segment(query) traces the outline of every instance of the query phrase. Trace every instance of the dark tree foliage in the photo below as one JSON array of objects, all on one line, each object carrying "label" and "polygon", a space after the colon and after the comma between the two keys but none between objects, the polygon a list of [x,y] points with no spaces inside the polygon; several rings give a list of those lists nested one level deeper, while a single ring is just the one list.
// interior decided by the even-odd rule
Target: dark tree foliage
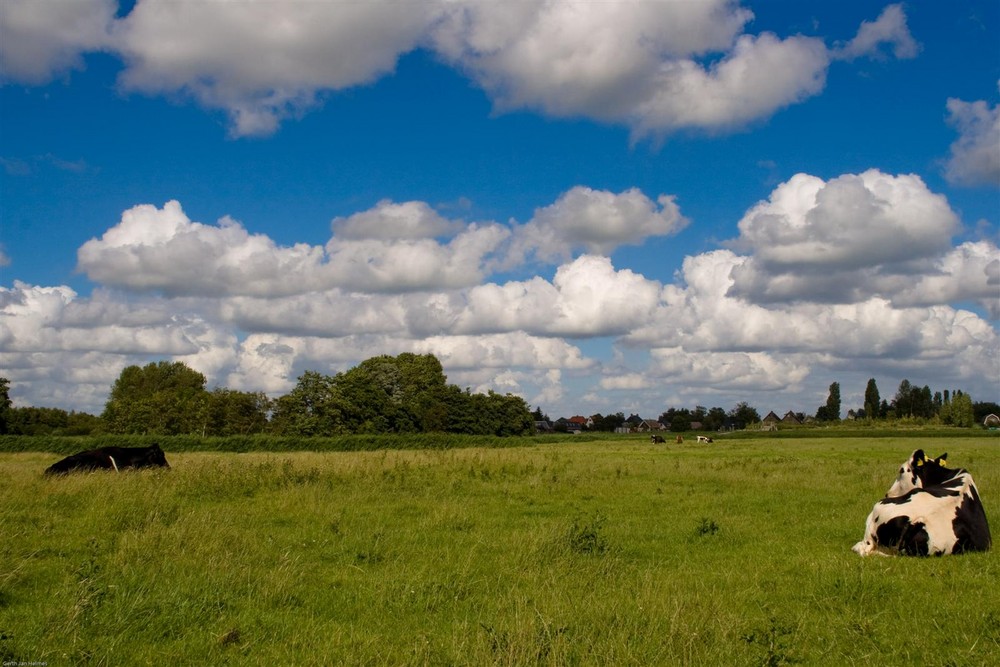
[{"label": "dark tree foliage", "polygon": [[4,377],[0,377],[0,435],[8,433],[8,417],[9,411],[12,405],[12,402],[9,396],[9,380]]},{"label": "dark tree foliage", "polygon": [[57,408],[35,407],[13,407],[8,409],[7,422],[7,435],[90,435],[101,432],[103,428],[103,422],[96,416],[81,412],[70,412]]},{"label": "dark tree foliage", "polygon": [[940,415],[941,420],[944,424],[962,427],[972,427],[976,422],[974,408],[971,398],[966,394],[960,391],[956,391],[950,401],[950,402],[943,405]]},{"label": "dark tree foliage", "polygon": [[892,403],[892,406],[895,411],[897,417],[909,417],[913,415],[913,389],[912,385],[908,379],[903,379],[900,384]]},{"label": "dark tree foliage", "polygon": [[864,411],[866,416],[873,419],[880,417],[880,403],[881,399],[875,378],[870,378],[865,389],[864,400]]},{"label": "dark tree foliage", "polygon": [[[921,388],[913,386],[908,379],[902,380],[892,403],[897,418],[907,417],[930,418],[937,414],[931,389],[927,386]],[[942,402],[942,406],[949,401],[946,396]]]},{"label": "dark tree foliage", "polygon": [[613,432],[624,425],[626,420],[625,416],[623,412],[615,413],[604,416],[597,414],[592,416],[593,424],[592,430],[604,432]]},{"label": "dark tree foliage", "polygon": [[550,421],[548,415],[544,413],[540,407],[536,407],[534,411],[532,412],[532,416],[535,421]]},{"label": "dark tree foliage", "polygon": [[369,359],[334,379],[346,403],[343,418],[347,431],[357,433],[411,433],[447,430],[447,413],[444,397],[446,378],[439,360],[431,354],[421,355],[405,353],[395,357],[385,355]]},{"label": "dark tree foliage", "polygon": [[208,396],[205,386],[205,376],[180,362],[161,361],[141,367],[132,365],[124,369],[112,387],[102,418],[109,432],[129,434],[157,434],[168,435],[202,432],[202,417]]},{"label": "dark tree foliage", "polygon": [[268,414],[272,402],[261,392],[245,392],[224,388],[216,388],[208,395],[203,412],[202,435],[214,436],[250,435],[264,433],[268,425]]},{"label": "dark tree foliage", "polygon": [[729,411],[729,415],[736,423],[745,425],[750,424],[755,424],[760,421],[760,416],[757,412],[757,409],[752,407],[745,401],[740,401],[733,409]]},{"label": "dark tree foliage", "polygon": [[494,393],[474,394],[447,383],[440,361],[432,355],[403,354],[395,357],[385,355],[366,360],[356,367],[332,377],[310,371],[302,375],[292,392],[276,400],[271,425],[272,433],[287,435],[333,435],[353,433],[402,433],[445,432],[478,435],[502,435],[531,434],[534,429],[534,418],[527,404],[519,397]]},{"label": "dark tree foliage", "polygon": [[683,408],[670,408],[659,416],[658,421],[667,427],[671,432],[685,432],[691,430],[691,425],[693,420],[693,414],[689,409]]},{"label": "dark tree foliage", "polygon": [[276,399],[272,419],[270,424],[272,432],[282,435],[303,436],[335,435],[346,433],[343,423],[343,413],[345,402],[335,382],[335,378],[312,371],[306,371],[298,380],[295,388],[290,393]]},{"label": "dark tree foliage", "polygon": [[975,402],[973,405],[974,418],[977,424],[982,424],[987,416],[991,414],[1000,416],[1000,404],[993,402]]},{"label": "dark tree foliage", "polygon": [[717,431],[721,429],[726,420],[726,411],[720,407],[711,407],[703,420],[705,431]]},{"label": "dark tree foliage", "polygon": [[817,410],[816,417],[818,421],[839,421],[841,410],[840,386],[838,382],[834,382],[830,385],[827,402]]}]

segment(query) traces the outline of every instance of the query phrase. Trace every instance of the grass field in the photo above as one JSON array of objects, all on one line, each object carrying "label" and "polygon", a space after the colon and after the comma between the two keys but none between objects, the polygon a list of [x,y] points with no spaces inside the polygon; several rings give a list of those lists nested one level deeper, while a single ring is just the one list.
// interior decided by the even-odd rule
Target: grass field
[{"label": "grass field", "polygon": [[153,472],[98,473],[48,479],[40,472],[59,457],[48,453],[0,453],[0,655],[4,661],[57,664],[546,665],[1000,665],[1000,552],[928,559],[860,558],[849,550],[861,536],[866,514],[888,488],[900,463],[917,447],[972,471],[996,533],[1000,520],[1000,438],[889,438],[717,439],[714,445],[652,445],[640,437],[496,449],[299,453],[167,453],[173,469]]}]

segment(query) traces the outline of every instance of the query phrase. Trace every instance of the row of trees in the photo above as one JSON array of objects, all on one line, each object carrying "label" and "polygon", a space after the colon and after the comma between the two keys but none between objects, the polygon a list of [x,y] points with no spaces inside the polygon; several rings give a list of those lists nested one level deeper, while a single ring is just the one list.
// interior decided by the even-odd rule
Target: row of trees
[{"label": "row of trees", "polygon": [[[86,434],[104,432],[130,434],[194,434],[213,436],[263,434],[306,436],[357,433],[402,433],[441,432],[502,435],[530,433],[536,420],[548,420],[539,407],[532,415],[522,398],[494,393],[474,394],[447,383],[440,362],[432,355],[405,354],[368,359],[351,370],[331,376],[310,371],[302,374],[292,392],[273,401],[262,392],[244,392],[226,388],[206,389],[206,377],[180,362],[163,362],[125,368],[115,382],[101,417],[45,407],[12,408],[7,378],[0,378],[0,434]],[[1000,414],[1000,404],[975,402],[961,390],[932,392],[928,386],[916,387],[904,378],[891,401],[882,398],[874,377],[866,385],[863,408],[848,411],[848,419],[916,419],[963,427],[981,423],[988,414]],[[758,411],[744,401],[727,411],[720,407],[669,408],[657,420],[673,431],[737,429],[762,421]],[[841,420],[840,383],[831,383],[826,403],[817,409],[815,419],[823,423]],[[611,432],[641,418],[620,413],[592,415],[592,430]],[[809,419],[799,412],[800,421]]]},{"label": "row of trees", "polygon": [[902,380],[891,402],[881,398],[875,379],[868,380],[864,396],[864,407],[853,415],[857,418],[868,419],[896,419],[913,418],[927,420],[936,420],[945,425],[968,427],[981,422],[990,414],[1000,414],[1000,405],[993,402],[982,402],[974,403],[970,395],[960,390],[932,392],[929,386],[917,387],[906,379]]},{"label": "row of trees", "polygon": [[[302,374],[292,392],[273,401],[261,392],[244,392],[226,388],[207,389],[205,376],[179,362],[161,362],[125,368],[113,385],[101,417],[88,416],[85,433],[150,434],[220,436],[262,434],[293,436],[320,436],[354,434],[444,432],[475,435],[517,435],[533,433],[534,424],[528,406],[520,397],[495,393],[475,394],[447,383],[440,362],[435,356],[404,353],[397,357],[383,356],[372,358],[347,371],[331,376],[311,371]],[[10,408],[7,379],[0,378],[0,433],[37,434],[70,432],[74,414],[50,408]]]},{"label": "row of trees", "polygon": [[[743,429],[748,425],[762,421],[756,409],[745,402],[740,402],[728,412],[719,406],[708,409],[703,406],[698,406],[693,410],[685,408],[671,408],[660,415],[656,421],[675,432],[684,432],[693,430],[718,431],[724,428]],[[622,411],[608,415],[596,414],[590,416],[589,431],[606,432],[614,432],[620,428],[627,427],[634,429],[642,423],[643,419],[637,413],[626,417]],[[533,414],[535,421],[551,421],[538,407]],[[555,430],[559,430],[558,422]]]}]

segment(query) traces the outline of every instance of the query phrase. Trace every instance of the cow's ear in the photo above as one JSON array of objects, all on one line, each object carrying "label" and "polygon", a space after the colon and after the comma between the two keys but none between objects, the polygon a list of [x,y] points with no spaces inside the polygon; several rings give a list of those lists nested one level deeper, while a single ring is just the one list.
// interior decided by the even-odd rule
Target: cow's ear
[{"label": "cow's ear", "polygon": [[947,453],[944,453],[936,459],[936,463],[942,467],[946,467],[947,465]]},{"label": "cow's ear", "polygon": [[918,467],[924,465],[925,461],[925,455],[922,449],[917,449],[913,454],[912,459],[913,465],[918,466]]}]

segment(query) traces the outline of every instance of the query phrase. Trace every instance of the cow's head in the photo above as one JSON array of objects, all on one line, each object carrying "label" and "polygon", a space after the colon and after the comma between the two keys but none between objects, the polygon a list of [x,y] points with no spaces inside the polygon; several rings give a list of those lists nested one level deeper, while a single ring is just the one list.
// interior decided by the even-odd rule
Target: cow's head
[{"label": "cow's head", "polygon": [[938,483],[952,474],[945,472],[947,453],[933,459],[927,458],[922,448],[914,451],[909,459],[901,465],[897,478],[886,494],[887,498],[901,497],[916,488],[922,488],[929,484]]},{"label": "cow's head", "polygon": [[138,467],[147,467],[160,466],[169,468],[164,452],[158,444],[151,445],[144,454],[141,463]]}]

